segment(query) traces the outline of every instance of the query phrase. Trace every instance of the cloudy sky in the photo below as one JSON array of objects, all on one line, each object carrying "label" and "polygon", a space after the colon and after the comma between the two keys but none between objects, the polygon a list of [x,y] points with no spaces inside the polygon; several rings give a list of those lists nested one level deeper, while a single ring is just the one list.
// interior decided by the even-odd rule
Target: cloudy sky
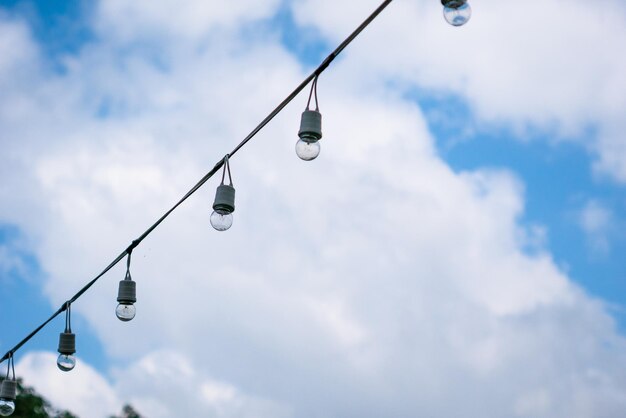
[{"label": "cloudy sky", "polygon": [[[458,29],[445,24],[439,0],[396,0],[319,79],[319,99],[324,121],[321,157],[312,162],[299,161],[293,150],[306,95],[302,94],[230,162],[238,198],[234,224],[229,232],[215,232],[208,223],[217,178],[208,183],[135,250],[131,270],[138,287],[137,318],[125,324],[115,318],[117,283],[124,277],[124,265],[117,266],[73,306],[73,330],[77,334],[78,364],[73,373],[60,373],[54,363],[61,316],[16,354],[16,372],[58,406],[86,417],[105,418],[129,402],[148,417],[482,417],[622,417],[626,406],[626,67],[626,6],[622,0],[580,0],[474,1],[472,21]],[[7,351],[110,262],[230,150],[379,4],[377,0],[192,0],[4,1],[0,6],[0,352]]]}]

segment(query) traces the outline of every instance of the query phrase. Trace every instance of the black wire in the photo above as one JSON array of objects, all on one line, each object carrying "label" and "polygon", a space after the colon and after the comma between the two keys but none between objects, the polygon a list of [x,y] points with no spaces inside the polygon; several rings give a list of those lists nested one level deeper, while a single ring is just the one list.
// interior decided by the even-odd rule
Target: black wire
[{"label": "black wire", "polygon": [[125,276],[125,280],[132,280],[130,272],[131,257],[132,253],[132,249],[128,252],[127,261],[127,267]]},{"label": "black wire", "polygon": [[5,380],[9,380],[11,370],[12,372],[12,380],[15,381],[15,373],[14,362],[13,353],[10,353],[10,357],[8,358],[7,367],[7,371],[6,375]]},{"label": "black wire", "polygon": [[320,111],[319,110],[317,95],[317,87],[318,77],[317,75],[314,79],[312,84],[307,102],[306,109],[307,111],[310,110],[310,104],[313,97],[314,92],[316,93],[315,94],[316,111]]},{"label": "black wire", "polygon": [[233,186],[232,176],[230,168],[229,157],[228,153],[224,158],[224,164],[221,182],[221,185],[225,185],[224,184],[226,174],[226,172],[228,172],[229,180],[229,186]]},{"label": "black wire", "polygon": [[313,82],[313,85],[315,101],[316,108],[315,110],[319,112],[319,104],[317,90],[319,76],[318,78],[317,76]]},{"label": "black wire", "polygon": [[66,320],[65,333],[71,333],[71,305],[69,301],[67,302],[66,303]]},{"label": "black wire", "polygon": [[132,249],[131,249],[127,251],[128,256],[127,257],[127,272],[131,271],[130,270],[131,260],[132,253]]},{"label": "black wire", "polygon": [[229,180],[229,184],[232,188],[233,185],[233,183],[232,176],[230,166],[229,155],[226,155],[225,159],[225,163],[228,174]]},{"label": "black wire", "polygon": [[213,168],[207,173],[171,208],[166,212],[138,238],[133,241],[130,246],[121,253],[99,274],[75,294],[70,300],[65,303],[43,323],[29,334],[10,350],[0,359],[0,364],[8,359],[12,362],[13,354],[49,323],[79,298],[103,276],[128,255],[128,267],[130,263],[130,255],[133,250],[164,221],[167,217],[200,188],[223,167],[228,158],[233,156],[290,103],[312,80],[316,80],[319,76],[342,51],[378,16],[393,0],[386,0],[366,19],[303,81],[264,119],[223,159],[217,162]]}]

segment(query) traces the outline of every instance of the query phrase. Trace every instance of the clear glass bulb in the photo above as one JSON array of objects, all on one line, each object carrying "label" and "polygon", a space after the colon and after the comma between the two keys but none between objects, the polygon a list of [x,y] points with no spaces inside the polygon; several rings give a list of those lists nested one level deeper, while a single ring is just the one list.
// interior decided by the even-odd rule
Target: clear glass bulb
[{"label": "clear glass bulb", "polygon": [[15,404],[12,400],[8,399],[0,399],[0,416],[10,416],[15,410]]},{"label": "clear glass bulb", "polygon": [[118,319],[124,322],[128,322],[134,318],[136,314],[136,307],[131,303],[120,303],[116,308],[116,315]]},{"label": "clear glass bulb", "polygon": [[467,2],[457,7],[444,7],[444,17],[446,21],[450,24],[454,26],[461,26],[465,24],[470,19],[472,12],[471,8]]},{"label": "clear glass bulb", "polygon": [[65,371],[70,371],[75,367],[76,363],[76,359],[74,355],[60,354],[57,360],[57,365],[60,370]]},{"label": "clear glass bulb", "polygon": [[297,154],[299,158],[305,161],[310,161],[315,159],[320,153],[321,148],[318,140],[309,140],[300,138],[297,142],[295,149]]},{"label": "clear glass bulb", "polygon": [[233,216],[232,212],[230,212],[223,210],[215,210],[210,217],[210,222],[213,228],[219,231],[226,231],[232,226],[233,222]]}]

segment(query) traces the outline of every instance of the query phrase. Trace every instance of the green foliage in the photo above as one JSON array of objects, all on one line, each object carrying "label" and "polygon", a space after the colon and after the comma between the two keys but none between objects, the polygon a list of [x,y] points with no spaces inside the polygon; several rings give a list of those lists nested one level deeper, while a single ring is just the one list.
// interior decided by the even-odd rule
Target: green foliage
[{"label": "green foliage", "polygon": [[122,414],[118,416],[113,416],[109,418],[142,418],[140,414],[134,410],[132,406],[128,405],[125,405],[122,410]]}]

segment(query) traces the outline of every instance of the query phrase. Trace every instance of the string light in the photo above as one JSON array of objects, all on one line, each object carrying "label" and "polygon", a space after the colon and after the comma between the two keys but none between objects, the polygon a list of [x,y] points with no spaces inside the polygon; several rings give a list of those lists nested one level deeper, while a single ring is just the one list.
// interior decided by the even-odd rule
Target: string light
[{"label": "string light", "polygon": [[[301,125],[298,133],[299,139],[296,144],[296,153],[298,157],[305,161],[310,161],[318,157],[321,148],[319,142],[322,137],[321,126],[322,120],[322,116],[319,111],[319,107],[317,93],[317,85],[318,77],[314,77],[306,108],[301,117]],[[315,99],[315,110],[310,110],[310,104],[313,95]]]},{"label": "string light", "polygon": [[[210,222],[213,228],[219,231],[226,231],[232,226],[233,220],[233,213],[235,209],[234,203],[235,201],[235,189],[233,186],[228,154],[224,157],[223,172],[221,183],[217,188],[214,202],[212,206],[214,210],[210,217]],[[224,184],[226,172],[228,172],[229,183],[228,185]]]},{"label": "string light", "polygon": [[443,12],[445,20],[450,24],[454,26],[461,26],[467,23],[471,17],[472,11],[470,6],[467,0],[441,0],[444,7],[444,11]]},{"label": "string light", "polygon": [[76,359],[74,355],[76,353],[75,342],[75,334],[72,333],[71,328],[71,304],[68,300],[66,303],[66,320],[65,331],[59,335],[59,339],[58,352],[60,353],[57,360],[57,365],[60,370],[66,372],[73,370],[76,364]]},{"label": "string light", "polygon": [[[15,376],[13,353],[10,353],[7,363],[7,369],[6,378],[2,382],[0,389],[0,416],[9,416],[13,414],[15,410],[15,402],[17,390],[17,382]],[[12,378],[10,378],[10,371],[12,371]]]},{"label": "string light", "polygon": [[[72,370],[75,366],[75,336],[71,331],[71,305],[125,257],[127,257],[127,268],[126,277],[119,284],[116,314],[121,321],[130,321],[135,317],[136,285],[130,274],[130,261],[132,251],[183,203],[198,190],[221,169],[223,169],[222,181],[216,192],[216,196],[213,206],[214,212],[211,216],[211,223],[214,228],[221,231],[226,230],[232,225],[232,214],[235,208],[234,204],[235,190],[232,183],[229,160],[290,103],[302,90],[312,82],[307,108],[302,114],[300,129],[298,133],[299,139],[296,145],[296,152],[301,159],[309,161],[314,159],[319,155],[320,149],[319,141],[322,137],[321,120],[317,96],[317,83],[319,75],[326,70],[334,60],[393,0],[384,0],[372,14],[366,19],[299,85],[228,154],[197,182],[181,199],[123,251],[106,267],[45,321],[17,344],[0,359],[0,363],[7,361],[7,375],[0,388],[0,416],[8,416],[14,412],[17,387],[14,368],[13,354],[62,312],[66,311],[66,329],[60,336],[58,350],[60,354],[57,363],[59,368],[64,371]],[[465,0],[441,0],[444,7],[444,16],[451,25],[458,26],[465,24],[471,16],[471,9]],[[312,96],[315,97],[316,107],[314,111],[309,108]],[[229,175],[229,185],[224,184],[226,170]],[[9,379],[9,370],[13,370],[12,379]]]},{"label": "string light", "polygon": [[118,295],[117,300],[119,303],[116,308],[116,315],[118,319],[124,322],[128,322],[134,318],[136,314],[136,308],[134,304],[136,301],[136,283],[132,280],[130,272],[130,265],[132,252],[132,248],[128,251],[127,262],[127,267],[125,279],[119,282]]}]

